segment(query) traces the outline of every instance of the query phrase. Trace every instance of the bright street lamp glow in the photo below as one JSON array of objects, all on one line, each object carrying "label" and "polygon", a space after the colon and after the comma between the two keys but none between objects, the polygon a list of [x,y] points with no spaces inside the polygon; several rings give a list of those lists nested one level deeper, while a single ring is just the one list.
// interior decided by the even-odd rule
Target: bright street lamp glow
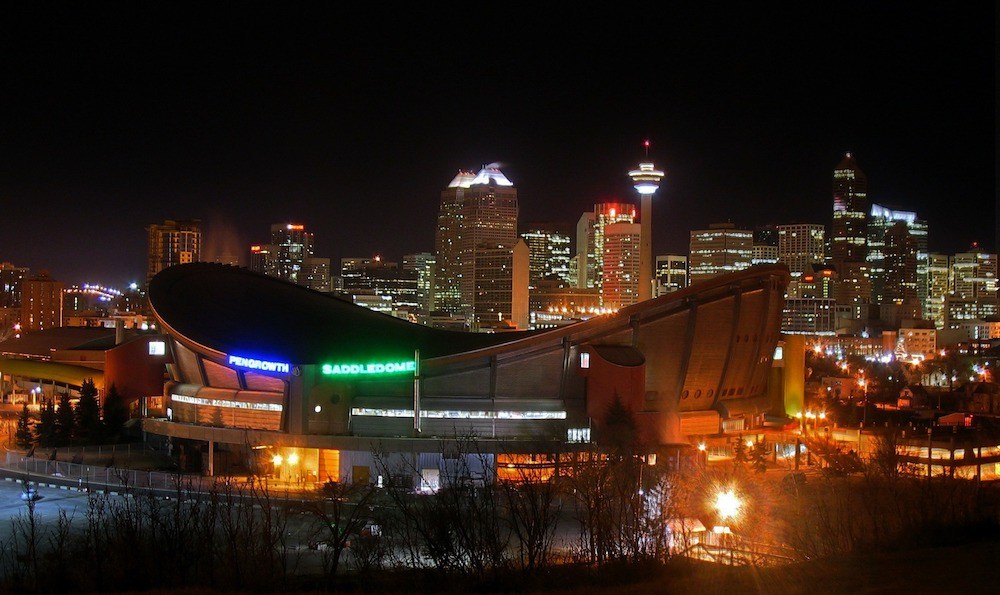
[{"label": "bright street lamp glow", "polygon": [[272,463],[276,466],[280,466],[283,462],[283,458],[280,454],[276,454],[272,459]]},{"label": "bright street lamp glow", "polygon": [[731,489],[726,491],[721,491],[717,494],[715,502],[715,507],[718,512],[719,516],[723,519],[735,518],[743,504]]},{"label": "bright street lamp glow", "polygon": [[288,459],[288,463],[291,465],[295,465],[298,463],[299,459],[297,453],[294,452],[289,455]]}]

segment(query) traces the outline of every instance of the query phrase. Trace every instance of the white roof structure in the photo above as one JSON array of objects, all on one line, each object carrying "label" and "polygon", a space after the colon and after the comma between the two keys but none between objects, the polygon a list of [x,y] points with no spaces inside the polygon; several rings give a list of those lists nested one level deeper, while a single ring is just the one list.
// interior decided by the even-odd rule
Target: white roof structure
[{"label": "white roof structure", "polygon": [[513,186],[513,184],[499,169],[499,163],[493,163],[483,166],[479,173],[475,175],[470,171],[459,171],[455,178],[448,185],[449,188],[458,187],[467,188],[473,185],[488,185],[492,183],[499,186]]}]

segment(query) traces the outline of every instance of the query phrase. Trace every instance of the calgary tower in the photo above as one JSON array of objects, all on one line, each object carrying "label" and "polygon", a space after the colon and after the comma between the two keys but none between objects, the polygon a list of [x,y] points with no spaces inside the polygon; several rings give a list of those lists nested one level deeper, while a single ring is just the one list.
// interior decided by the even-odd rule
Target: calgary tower
[{"label": "calgary tower", "polygon": [[659,187],[660,181],[664,176],[664,172],[656,169],[648,157],[649,139],[643,142],[645,150],[645,157],[637,169],[630,171],[629,174],[640,197],[640,252],[638,294],[638,301],[651,300],[653,279],[652,273],[653,263],[651,240],[651,199]]}]

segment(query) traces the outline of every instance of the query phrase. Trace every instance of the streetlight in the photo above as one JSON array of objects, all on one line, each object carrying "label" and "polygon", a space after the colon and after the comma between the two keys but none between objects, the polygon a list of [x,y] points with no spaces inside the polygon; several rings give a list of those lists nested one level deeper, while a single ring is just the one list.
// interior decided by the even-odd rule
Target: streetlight
[{"label": "streetlight", "polygon": [[725,521],[729,519],[735,519],[739,512],[742,506],[742,502],[733,489],[731,488],[724,491],[720,490],[716,495],[714,503],[715,508],[721,520]]},{"label": "streetlight", "polygon": [[732,545],[727,536],[732,534],[732,530],[727,523],[729,521],[735,522],[743,504],[741,500],[736,494],[734,489],[730,487],[729,489],[717,492],[714,503],[715,508],[719,518],[724,524],[714,527],[712,531],[720,536],[721,540],[730,551],[730,564],[733,564],[733,557],[734,553]]}]

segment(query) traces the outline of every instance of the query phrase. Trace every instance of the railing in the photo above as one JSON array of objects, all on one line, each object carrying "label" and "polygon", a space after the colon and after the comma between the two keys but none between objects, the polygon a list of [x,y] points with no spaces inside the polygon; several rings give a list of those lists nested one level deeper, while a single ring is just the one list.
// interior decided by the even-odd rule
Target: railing
[{"label": "railing", "polygon": [[28,457],[23,453],[7,451],[5,458],[4,465],[8,471],[15,474],[23,473],[32,481],[44,483],[43,478],[51,478],[65,485],[73,485],[74,480],[79,488],[104,488],[108,489],[129,488],[171,491],[176,490],[179,484],[183,487],[192,484],[200,484],[202,479],[176,473],[137,470],[120,468],[110,465],[92,465],[35,457]]}]

